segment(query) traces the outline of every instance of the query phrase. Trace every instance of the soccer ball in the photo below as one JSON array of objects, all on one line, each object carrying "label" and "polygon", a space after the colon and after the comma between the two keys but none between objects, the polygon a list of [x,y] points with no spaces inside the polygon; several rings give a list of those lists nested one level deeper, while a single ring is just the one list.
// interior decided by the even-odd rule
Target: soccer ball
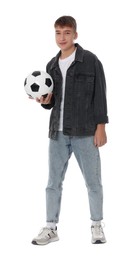
[{"label": "soccer ball", "polygon": [[36,98],[40,98],[41,96],[45,97],[50,93],[52,92],[53,88],[53,81],[50,75],[47,73],[43,71],[34,71],[33,73],[29,74],[26,78],[24,82],[24,87],[26,92],[30,97],[35,99]]}]

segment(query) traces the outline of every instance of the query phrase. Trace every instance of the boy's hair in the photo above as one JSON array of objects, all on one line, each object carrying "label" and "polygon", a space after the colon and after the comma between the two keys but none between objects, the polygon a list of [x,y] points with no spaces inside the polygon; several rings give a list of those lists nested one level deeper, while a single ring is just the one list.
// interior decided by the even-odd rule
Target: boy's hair
[{"label": "boy's hair", "polygon": [[55,22],[54,27],[56,28],[58,26],[62,27],[67,26],[73,28],[76,33],[77,28],[77,24],[75,19],[71,16],[62,16],[58,18]]}]

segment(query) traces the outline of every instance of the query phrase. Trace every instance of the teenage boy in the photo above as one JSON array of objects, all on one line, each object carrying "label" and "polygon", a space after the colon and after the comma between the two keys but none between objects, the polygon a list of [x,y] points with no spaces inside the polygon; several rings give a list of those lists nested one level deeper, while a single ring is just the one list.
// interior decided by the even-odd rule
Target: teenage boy
[{"label": "teenage boy", "polygon": [[105,124],[108,123],[106,97],[106,86],[103,68],[101,63],[94,54],[84,49],[78,44],[73,42],[77,39],[76,22],[74,18],[70,16],[63,16],[55,21],[55,38],[60,51],[48,64],[46,70],[52,76],[54,83],[54,87],[53,94],[49,94],[46,98],[42,98],[36,100],[46,109],[52,109],[49,132],[50,141],[49,146],[49,177],[46,192],[47,224],[33,240],[32,243],[36,245],[44,245],[58,240],[57,225],[59,219],[62,191],[62,185],[68,165],[68,161],[73,151],[81,170],[86,184],[88,192],[90,211],[92,223],[91,227],[92,235],[92,243],[105,243],[106,241],[101,222],[103,218],[103,192],[101,178],[100,157],[98,148],[104,145],[107,141],[105,129]]}]

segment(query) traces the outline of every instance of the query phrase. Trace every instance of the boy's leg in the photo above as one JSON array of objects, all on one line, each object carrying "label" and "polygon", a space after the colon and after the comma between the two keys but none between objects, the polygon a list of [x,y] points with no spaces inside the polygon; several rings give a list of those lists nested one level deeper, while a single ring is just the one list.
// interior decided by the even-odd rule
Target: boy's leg
[{"label": "boy's leg", "polygon": [[73,137],[72,140],[72,149],[74,153],[79,165],[84,177],[88,192],[89,203],[90,207],[91,219],[95,221],[99,221],[103,219],[103,192],[101,178],[101,172],[100,157],[98,148],[94,145],[93,141],[93,137],[89,137]]},{"label": "boy's leg", "polygon": [[59,219],[60,208],[61,204],[62,186],[62,182],[63,182],[66,170],[68,165],[68,161],[72,153],[70,143],[70,139],[68,136],[64,136],[62,132],[58,132],[58,138],[55,140],[50,139],[49,148],[49,177],[47,186],[46,191],[46,204],[47,218],[47,222],[52,222],[57,223]]}]

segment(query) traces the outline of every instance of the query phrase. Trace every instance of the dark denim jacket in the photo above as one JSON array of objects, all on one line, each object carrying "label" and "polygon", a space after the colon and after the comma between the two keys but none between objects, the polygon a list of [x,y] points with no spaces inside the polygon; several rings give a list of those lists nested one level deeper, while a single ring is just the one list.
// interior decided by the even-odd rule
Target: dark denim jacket
[{"label": "dark denim jacket", "polygon": [[[104,73],[103,68],[101,63],[96,56],[92,53],[88,51],[83,49],[79,44],[75,44],[77,48],[76,53],[75,59],[67,71],[66,78],[65,97],[64,106],[63,129],[63,134],[71,136],[87,136],[94,135],[96,128],[97,124],[104,123],[108,123],[107,111],[106,92],[106,85]],[[52,76],[54,83],[53,97],[50,105],[43,105],[41,106],[47,109],[51,109],[53,107],[50,118],[49,137],[56,140],[56,136],[58,129],[59,125],[60,111],[60,106],[62,98],[62,77],[58,62],[60,51],[47,65],[46,71]]]}]

